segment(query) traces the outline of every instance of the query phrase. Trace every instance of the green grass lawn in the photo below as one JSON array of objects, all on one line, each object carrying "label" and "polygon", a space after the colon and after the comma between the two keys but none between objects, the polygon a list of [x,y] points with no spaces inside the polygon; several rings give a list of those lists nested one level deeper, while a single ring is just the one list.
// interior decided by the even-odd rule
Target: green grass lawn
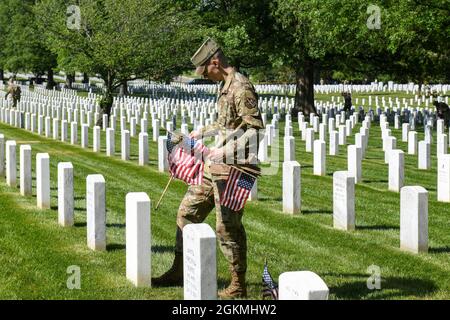
[{"label": "green grass lawn", "polygon": [[[420,172],[417,168],[417,156],[405,155],[405,185],[421,185],[429,191],[429,253],[416,255],[399,251],[399,194],[387,191],[388,166],[384,164],[380,129],[374,122],[370,131],[369,146],[363,164],[363,183],[356,185],[356,230],[352,232],[334,230],[332,226],[332,173],[347,168],[346,148],[340,146],[339,156],[327,156],[327,176],[319,177],[312,174],[312,153],[305,153],[305,144],[301,141],[298,126],[294,122],[294,134],[296,138],[296,156],[302,167],[302,215],[292,216],[282,213],[282,195],[281,166],[276,176],[263,176],[258,183],[260,200],[247,203],[244,218],[248,239],[248,267],[249,299],[261,299],[261,276],[265,258],[275,279],[284,271],[310,270],[319,274],[330,288],[330,299],[450,299],[450,204],[436,202],[436,145],[432,146],[432,170]],[[33,154],[33,192],[35,196],[35,157],[38,152],[50,153],[52,210],[37,210],[35,197],[21,197],[18,188],[8,188],[4,178],[0,178],[0,299],[183,299],[183,287],[136,289],[125,277],[125,197],[128,192],[147,192],[154,207],[169,177],[167,173],[162,174],[157,171],[157,144],[150,141],[150,164],[145,167],[138,167],[138,138],[131,138],[131,160],[127,162],[120,160],[120,136],[116,133],[116,158],[105,157],[105,135],[102,131],[102,153],[95,154],[90,150],[56,141],[0,123],[0,131],[7,140],[17,140],[17,159],[19,159],[19,144],[31,144]],[[159,210],[152,210],[152,274],[158,276],[168,269],[172,261],[176,226],[175,221],[178,206],[187,187],[182,182],[176,182],[171,187]],[[90,174],[101,174],[105,176],[107,192],[107,252],[92,252],[86,246],[86,220],[85,191],[86,177]],[[74,166],[75,210],[75,227],[61,228],[57,223],[57,163],[71,161]],[[67,268],[74,265],[81,268],[81,290],[67,290]],[[381,290],[368,290],[366,283],[370,274],[366,271],[371,264],[381,267]],[[226,261],[218,249],[218,288],[228,285],[229,275]],[[401,131],[392,129],[393,135],[397,137],[397,147],[405,151],[408,147],[401,140]],[[215,216],[213,212],[206,221],[214,228]],[[355,138],[349,137],[346,142],[351,145]],[[419,130],[419,140],[423,139],[423,130]],[[360,131],[358,124],[353,133]],[[284,132],[282,122],[279,131]]]}]

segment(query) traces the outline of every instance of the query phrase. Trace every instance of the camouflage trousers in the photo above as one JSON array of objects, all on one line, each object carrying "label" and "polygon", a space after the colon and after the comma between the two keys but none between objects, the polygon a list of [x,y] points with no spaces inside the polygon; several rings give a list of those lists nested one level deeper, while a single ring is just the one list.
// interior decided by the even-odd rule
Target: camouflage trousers
[{"label": "camouflage trousers", "polygon": [[202,223],[215,206],[216,213],[216,232],[221,250],[233,269],[237,272],[246,272],[247,266],[247,241],[245,229],[242,223],[243,209],[237,212],[220,205],[220,195],[224,191],[227,181],[224,179],[217,179],[213,177],[213,181],[205,177],[202,185],[190,185],[181,203],[178,212],[177,219],[176,252],[183,253],[183,245],[182,230],[184,226],[190,223]]}]

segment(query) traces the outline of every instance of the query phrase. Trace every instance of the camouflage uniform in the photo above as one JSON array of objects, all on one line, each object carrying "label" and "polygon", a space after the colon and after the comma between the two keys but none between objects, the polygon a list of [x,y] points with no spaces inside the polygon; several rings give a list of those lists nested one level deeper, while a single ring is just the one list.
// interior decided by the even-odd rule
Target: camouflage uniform
[{"label": "camouflage uniform", "polygon": [[8,87],[6,96],[5,94],[5,99],[7,99],[8,95],[11,95],[13,100],[13,108],[16,108],[18,100],[19,101],[20,101],[21,95],[21,90],[19,86],[12,84],[11,83]]},{"label": "camouflage uniform", "polygon": [[[242,223],[243,209],[237,212],[220,205],[220,196],[224,191],[231,167],[224,163],[214,163],[205,166],[204,181],[202,185],[190,185],[184,197],[179,208],[177,219],[178,230],[177,232],[176,251],[182,254],[182,228],[189,223],[200,223],[204,221],[215,206],[216,212],[216,230],[222,252],[235,271],[245,273],[247,266],[247,242],[245,230]],[[257,167],[250,159],[256,155],[249,153],[248,135],[257,135],[257,130],[263,128],[262,118],[257,103],[257,95],[253,86],[245,76],[233,70],[228,76],[219,93],[218,106],[218,118],[216,122],[203,128],[201,132],[204,137],[212,136],[218,134],[223,137],[227,130],[233,130],[240,126],[246,132],[243,136],[232,142],[231,152],[235,152],[240,145],[245,145],[246,151],[246,159],[234,165],[244,170]]]}]

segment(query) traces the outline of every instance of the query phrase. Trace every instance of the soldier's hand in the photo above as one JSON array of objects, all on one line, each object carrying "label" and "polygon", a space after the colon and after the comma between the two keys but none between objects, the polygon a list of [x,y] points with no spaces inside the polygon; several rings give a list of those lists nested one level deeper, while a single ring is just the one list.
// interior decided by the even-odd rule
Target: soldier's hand
[{"label": "soldier's hand", "polygon": [[209,151],[208,155],[208,159],[212,161],[213,162],[219,162],[223,160],[224,154],[223,148],[211,148]]},{"label": "soldier's hand", "polygon": [[190,133],[190,137],[194,139],[198,139],[201,138],[201,133],[198,131],[193,131]]}]

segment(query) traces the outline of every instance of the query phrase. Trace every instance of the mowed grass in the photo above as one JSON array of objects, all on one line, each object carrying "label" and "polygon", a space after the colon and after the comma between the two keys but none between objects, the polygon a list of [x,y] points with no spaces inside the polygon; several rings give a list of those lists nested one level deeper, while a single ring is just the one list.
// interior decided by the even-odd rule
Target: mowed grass
[{"label": "mowed grass", "polygon": [[[183,299],[183,287],[136,289],[125,277],[125,197],[128,192],[147,192],[155,206],[169,177],[167,173],[157,172],[157,144],[150,141],[150,164],[144,168],[137,165],[138,145],[137,137],[131,139],[131,160],[126,162],[120,160],[120,136],[116,133],[116,157],[110,158],[105,155],[105,135],[102,131],[102,152],[97,154],[88,149],[56,141],[0,123],[0,131],[7,140],[16,140],[18,145],[31,144],[33,154],[33,197],[20,197],[19,189],[6,186],[5,179],[0,177],[0,298],[7,299]],[[384,162],[380,129],[375,122],[370,130],[369,148],[363,161],[363,183],[356,185],[356,230],[352,232],[334,230],[332,218],[332,172],[347,169],[346,147],[340,146],[339,156],[327,156],[327,176],[319,177],[312,174],[312,153],[305,153],[305,144],[301,140],[298,125],[294,122],[294,134],[296,138],[296,158],[302,166],[301,176],[302,214],[293,216],[282,213],[282,198],[281,162],[273,164],[279,168],[275,175],[263,176],[258,182],[260,200],[247,203],[244,218],[248,240],[248,278],[250,299],[261,299],[261,276],[265,258],[275,279],[284,271],[310,270],[320,275],[330,288],[330,299],[450,299],[450,204],[436,202],[436,144],[432,146],[432,169],[428,171],[417,170],[417,156],[405,155],[405,185],[421,185],[429,191],[429,253],[416,255],[399,251],[400,194],[387,191],[388,167]],[[170,188],[159,210],[152,210],[152,274],[158,276],[170,267],[173,257],[177,208],[187,188],[182,182],[174,182]],[[103,174],[107,185],[107,252],[92,252],[86,246],[86,206],[85,202],[86,178],[90,174]],[[68,161],[74,164],[75,212],[75,227],[61,228],[57,223],[57,163]],[[50,154],[52,210],[38,210],[36,206],[35,187],[35,159],[38,152],[46,152]],[[76,265],[81,269],[81,290],[69,290],[66,284],[69,277],[67,267]],[[226,261],[218,248],[218,288],[228,285],[229,275]],[[369,290],[366,283],[371,274],[368,269],[372,264],[381,268],[381,290]],[[390,128],[397,139],[397,147],[406,151],[408,146],[401,141],[401,131]],[[206,221],[214,228],[216,215],[212,212]],[[280,148],[282,144],[283,122],[280,126]],[[349,137],[346,144],[352,144],[355,138]],[[419,140],[423,139],[423,130],[419,130]],[[16,158],[19,163],[19,145]],[[359,132],[358,124],[353,133]]]}]

